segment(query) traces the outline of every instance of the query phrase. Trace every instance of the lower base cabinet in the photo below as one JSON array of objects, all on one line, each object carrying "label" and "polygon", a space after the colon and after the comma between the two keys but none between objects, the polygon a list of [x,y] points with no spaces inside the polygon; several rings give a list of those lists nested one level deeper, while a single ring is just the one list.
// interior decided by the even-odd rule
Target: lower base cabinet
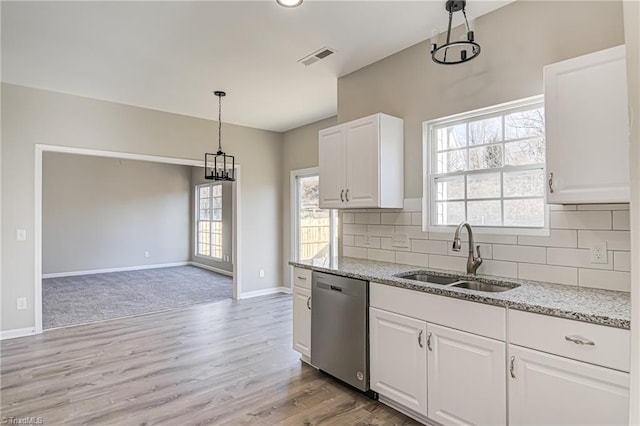
[{"label": "lower base cabinet", "polygon": [[311,290],[309,289],[293,286],[292,292],[293,298],[293,349],[309,359],[311,355]]},{"label": "lower base cabinet", "polygon": [[506,346],[503,342],[432,324],[427,324],[428,370],[427,377],[428,387],[428,418],[445,425],[461,425],[465,424],[488,425],[506,424],[506,379],[505,358]]},{"label": "lower base cabinet", "polygon": [[421,415],[427,416],[427,383],[426,322],[370,307],[370,385],[371,389],[391,400]]},{"label": "lower base cabinet", "polygon": [[509,344],[510,377],[509,382],[509,425],[628,425],[629,388],[629,375],[622,372]]}]

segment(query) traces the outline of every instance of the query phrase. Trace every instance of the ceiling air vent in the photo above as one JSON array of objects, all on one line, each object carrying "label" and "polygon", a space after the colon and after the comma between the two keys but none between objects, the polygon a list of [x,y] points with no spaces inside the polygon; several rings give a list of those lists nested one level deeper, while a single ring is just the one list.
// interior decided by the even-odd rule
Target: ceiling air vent
[{"label": "ceiling air vent", "polygon": [[321,60],[331,55],[337,51],[328,47],[324,47],[306,56],[298,61],[298,63],[301,63],[306,66],[309,66],[316,62]]}]

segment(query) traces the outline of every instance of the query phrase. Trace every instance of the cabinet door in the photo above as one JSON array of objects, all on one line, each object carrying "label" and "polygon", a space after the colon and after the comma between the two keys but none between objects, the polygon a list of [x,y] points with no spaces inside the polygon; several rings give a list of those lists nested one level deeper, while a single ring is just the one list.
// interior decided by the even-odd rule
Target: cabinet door
[{"label": "cabinet door", "polygon": [[344,126],[341,125],[319,131],[318,147],[319,151],[319,204],[321,208],[345,208],[344,200],[346,188],[345,179],[345,170],[344,147],[345,135]]},{"label": "cabinet door", "polygon": [[629,149],[625,47],[619,46],[547,66],[544,70],[547,168],[548,178],[553,178],[547,187],[548,203],[588,203],[629,202]]},{"label": "cabinet door", "polygon": [[628,425],[629,385],[629,374],[516,346],[508,345],[512,372],[509,378],[509,419],[511,425]]},{"label": "cabinet door", "polygon": [[370,388],[380,394],[420,414],[427,415],[427,389],[426,322],[380,310],[370,307]]},{"label": "cabinet door", "polygon": [[371,207],[379,205],[379,128],[380,116],[377,114],[372,116],[346,123],[345,150],[346,174],[346,191],[345,196],[348,208]]},{"label": "cabinet door", "polygon": [[478,424],[493,425],[506,424],[506,398],[505,343],[445,327],[427,324],[428,357],[428,417],[444,425]]},{"label": "cabinet door", "polygon": [[292,291],[293,295],[293,349],[308,357],[311,357],[311,290],[294,286]]}]

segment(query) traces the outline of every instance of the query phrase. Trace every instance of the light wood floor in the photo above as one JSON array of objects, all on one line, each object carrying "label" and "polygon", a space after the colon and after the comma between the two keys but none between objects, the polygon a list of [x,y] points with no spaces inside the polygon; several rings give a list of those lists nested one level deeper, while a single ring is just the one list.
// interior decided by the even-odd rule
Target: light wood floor
[{"label": "light wood floor", "polygon": [[275,295],[239,301],[226,301],[141,316],[48,331],[40,335],[1,342],[0,390],[2,418],[41,417],[44,425],[65,424],[102,424],[149,425],[153,424],[304,425],[384,425],[417,423],[398,412],[351,390],[299,361],[299,355],[291,349],[291,296]]}]

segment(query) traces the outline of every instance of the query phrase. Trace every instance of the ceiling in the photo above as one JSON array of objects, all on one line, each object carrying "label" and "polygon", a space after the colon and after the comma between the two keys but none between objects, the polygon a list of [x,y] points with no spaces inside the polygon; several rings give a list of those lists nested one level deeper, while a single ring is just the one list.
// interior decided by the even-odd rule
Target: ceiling
[{"label": "ceiling", "polygon": [[[58,1],[32,2],[2,2],[2,81],[10,83],[116,102],[207,119],[217,119],[217,99],[211,91],[224,89],[228,95],[223,100],[222,121],[257,128],[282,132],[336,114],[338,78],[428,38],[434,29],[446,30],[447,16],[443,1],[345,1],[307,0],[298,8],[288,9],[278,6],[274,0],[247,1],[246,0],[197,2],[179,1],[106,2]],[[471,1],[467,6],[468,16],[476,17],[502,6],[511,0]],[[337,53],[307,67],[296,61],[325,46],[335,49]]]}]

